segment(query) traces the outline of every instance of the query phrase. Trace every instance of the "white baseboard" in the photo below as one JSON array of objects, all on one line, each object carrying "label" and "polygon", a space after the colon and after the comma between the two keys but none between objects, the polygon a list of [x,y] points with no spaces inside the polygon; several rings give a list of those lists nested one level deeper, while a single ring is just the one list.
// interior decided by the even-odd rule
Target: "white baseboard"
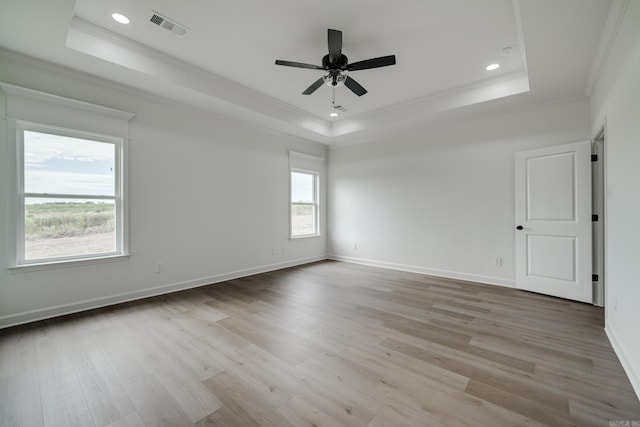
[{"label": "white baseboard", "polygon": [[605,327],[605,332],[628,378],[639,400],[640,400],[640,373],[636,370],[637,368],[631,363],[631,359],[626,355],[613,329],[612,330],[607,324]]},{"label": "white baseboard", "polygon": [[177,283],[170,284],[98,298],[14,314],[0,317],[0,329],[55,317],[132,301],[198,287],[271,271],[319,261],[326,260],[327,256],[323,255],[272,264],[215,275]]},{"label": "white baseboard", "polygon": [[371,266],[391,269],[409,272],[454,279],[494,285],[515,288],[515,281],[501,278],[478,275],[450,271],[410,265],[393,263],[388,262],[336,255],[328,255],[327,259]]}]

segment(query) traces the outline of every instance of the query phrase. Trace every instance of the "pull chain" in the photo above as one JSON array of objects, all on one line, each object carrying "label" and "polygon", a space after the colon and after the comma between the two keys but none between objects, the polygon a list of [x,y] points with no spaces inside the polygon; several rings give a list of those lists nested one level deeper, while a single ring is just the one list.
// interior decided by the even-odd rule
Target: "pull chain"
[{"label": "pull chain", "polygon": [[333,110],[331,114],[331,117],[337,117],[338,115],[336,111],[335,102],[335,87],[336,86],[332,87],[332,108]]}]

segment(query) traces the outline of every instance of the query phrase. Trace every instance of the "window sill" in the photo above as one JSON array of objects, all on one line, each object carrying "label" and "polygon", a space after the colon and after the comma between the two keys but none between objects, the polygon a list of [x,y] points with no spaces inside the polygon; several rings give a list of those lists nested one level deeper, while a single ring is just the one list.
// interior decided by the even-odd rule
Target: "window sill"
[{"label": "window sill", "polygon": [[291,240],[305,239],[308,238],[321,237],[321,234],[313,234],[309,235],[293,236],[291,236],[288,238]]},{"label": "window sill", "polygon": [[129,258],[130,254],[122,254],[106,256],[70,260],[52,261],[17,265],[8,267],[8,270],[14,273],[29,272],[34,271],[74,267],[87,265],[100,264],[121,261]]}]

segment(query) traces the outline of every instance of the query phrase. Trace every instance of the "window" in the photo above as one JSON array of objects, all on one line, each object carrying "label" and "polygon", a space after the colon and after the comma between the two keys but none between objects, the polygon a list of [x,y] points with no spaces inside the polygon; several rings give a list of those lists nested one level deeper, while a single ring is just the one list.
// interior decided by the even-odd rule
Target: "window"
[{"label": "window", "polygon": [[291,217],[290,221],[291,225],[291,238],[299,237],[319,235],[318,224],[318,173],[291,169]]},{"label": "window", "polygon": [[63,266],[65,262],[101,258],[120,258],[128,255],[126,163],[126,152],[133,113],[37,91],[31,89],[0,82],[0,115],[5,131],[0,137],[6,156],[0,156],[1,170],[9,171],[7,180],[0,183],[11,191],[10,209],[5,210],[3,204],[0,214],[8,216],[12,251],[9,268],[57,264]]},{"label": "window", "polygon": [[18,264],[27,264],[118,255],[123,253],[122,143],[122,139],[95,135],[83,132],[27,123],[17,122],[19,164],[18,171]]},{"label": "window", "polygon": [[290,191],[290,239],[316,236],[320,236],[320,225],[321,181],[325,169],[323,157],[293,151],[289,151]]}]

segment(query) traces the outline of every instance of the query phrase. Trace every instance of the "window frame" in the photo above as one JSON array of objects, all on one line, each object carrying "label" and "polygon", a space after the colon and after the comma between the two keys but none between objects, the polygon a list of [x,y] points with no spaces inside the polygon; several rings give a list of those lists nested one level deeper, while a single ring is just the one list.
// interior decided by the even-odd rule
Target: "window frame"
[{"label": "window frame", "polygon": [[[127,238],[127,226],[125,182],[125,138],[98,134],[81,130],[66,128],[20,120],[15,120],[16,144],[16,217],[16,251],[15,258],[17,267],[52,264],[111,258],[128,255]],[[62,136],[104,143],[113,144],[114,148],[114,195],[96,195],[53,193],[25,193],[25,164],[24,160],[25,136],[26,131]],[[25,199],[30,198],[93,200],[112,200],[114,205],[115,251],[33,259],[26,259],[25,248],[25,220],[26,208]]]},{"label": "window frame", "polygon": [[[320,172],[316,170],[306,169],[302,168],[290,167],[289,174],[289,236],[290,240],[307,238],[312,237],[317,237],[321,235],[320,224]],[[313,176],[313,203],[294,203],[292,200],[292,173],[301,173]],[[301,235],[293,235],[293,206],[295,205],[312,206],[314,210],[314,233]]]}]

